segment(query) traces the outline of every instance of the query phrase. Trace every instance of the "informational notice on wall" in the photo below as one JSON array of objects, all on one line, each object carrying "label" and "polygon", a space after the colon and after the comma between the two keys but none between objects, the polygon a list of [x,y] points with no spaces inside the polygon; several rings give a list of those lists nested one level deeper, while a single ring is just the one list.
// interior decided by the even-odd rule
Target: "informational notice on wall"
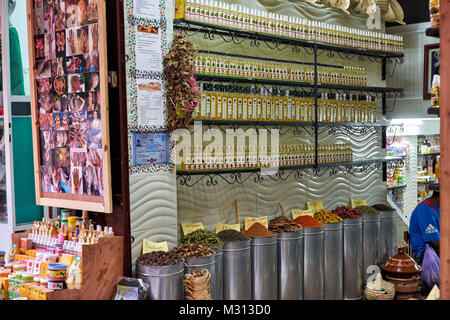
[{"label": "informational notice on wall", "polygon": [[135,27],[136,29],[136,46],[135,50],[136,54],[136,69],[140,71],[151,72],[162,72],[162,60],[161,37],[160,30],[159,28],[141,25],[139,25]]},{"label": "informational notice on wall", "polygon": [[158,20],[160,19],[160,15],[159,0],[134,0],[134,13],[133,11],[134,16],[141,18],[148,19],[154,19]]},{"label": "informational notice on wall", "polygon": [[161,82],[157,80],[137,80],[137,85],[138,89],[137,96],[137,108],[138,124],[141,126],[147,125],[152,126],[162,126],[165,124],[164,109],[164,105]]},{"label": "informational notice on wall", "polygon": [[132,136],[132,165],[134,166],[154,164],[163,164],[169,162],[169,150],[168,135],[165,133],[134,133]]}]

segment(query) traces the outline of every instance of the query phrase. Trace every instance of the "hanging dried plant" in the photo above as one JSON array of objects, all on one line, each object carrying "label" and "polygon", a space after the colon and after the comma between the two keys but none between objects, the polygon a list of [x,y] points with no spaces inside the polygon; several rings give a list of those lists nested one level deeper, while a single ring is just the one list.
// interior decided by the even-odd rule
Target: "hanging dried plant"
[{"label": "hanging dried plant", "polygon": [[182,33],[178,33],[174,35],[173,43],[170,50],[164,57],[164,72],[166,92],[166,97],[168,112],[168,126],[170,131],[180,128],[189,128],[189,124],[193,117],[193,113],[200,102],[201,97],[201,93],[196,87],[193,73],[194,67],[194,58],[196,55],[196,50],[191,42],[188,42]]}]

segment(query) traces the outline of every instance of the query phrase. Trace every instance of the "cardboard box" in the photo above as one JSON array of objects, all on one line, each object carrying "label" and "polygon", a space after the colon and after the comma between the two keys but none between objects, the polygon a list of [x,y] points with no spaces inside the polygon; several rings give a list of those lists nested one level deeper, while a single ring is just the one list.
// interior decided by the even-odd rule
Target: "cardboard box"
[{"label": "cardboard box", "polygon": [[26,250],[25,254],[28,256],[35,258],[36,256],[36,250],[32,249],[28,250]]},{"label": "cardboard box", "polygon": [[39,300],[48,300],[48,297],[49,293],[55,291],[53,290],[48,289],[46,288],[42,288],[41,286],[40,292],[40,296]]},{"label": "cardboard box", "polygon": [[21,238],[20,241],[20,248],[25,250],[29,250],[32,249],[32,240],[27,238]]},{"label": "cardboard box", "polygon": [[59,262],[60,264],[64,264],[68,266],[68,268],[70,267],[75,257],[74,255],[68,254],[62,254],[62,255]]}]

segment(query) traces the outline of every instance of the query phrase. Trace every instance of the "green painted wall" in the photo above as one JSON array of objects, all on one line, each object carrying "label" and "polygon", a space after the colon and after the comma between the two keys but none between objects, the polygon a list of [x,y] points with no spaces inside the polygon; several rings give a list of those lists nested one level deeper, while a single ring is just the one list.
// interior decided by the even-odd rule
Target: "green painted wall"
[{"label": "green painted wall", "polygon": [[12,120],[13,153],[14,175],[15,208],[16,224],[29,223],[37,220],[41,220],[43,216],[43,207],[36,205],[35,196],[34,170],[33,155],[32,133],[31,128],[31,117],[13,117]]}]

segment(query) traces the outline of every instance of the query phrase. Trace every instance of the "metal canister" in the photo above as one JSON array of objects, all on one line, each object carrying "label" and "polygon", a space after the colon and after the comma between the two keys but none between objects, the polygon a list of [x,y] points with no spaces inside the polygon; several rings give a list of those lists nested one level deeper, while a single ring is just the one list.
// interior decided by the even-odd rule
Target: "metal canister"
[{"label": "metal canister", "polygon": [[215,252],[213,255],[202,257],[186,257],[185,260],[184,270],[184,274],[192,274],[190,273],[201,271],[205,269],[209,271],[211,275],[210,282],[210,292],[212,300],[216,300],[216,275],[215,256]]},{"label": "metal canister", "polygon": [[368,273],[368,267],[372,265],[380,265],[380,214],[367,214],[362,216],[362,233],[363,239],[362,243],[363,249],[363,284],[365,284],[368,278],[373,272]]},{"label": "metal canister", "polygon": [[184,276],[184,261],[177,264],[169,266],[149,266],[140,264],[136,264],[136,275],[149,285],[149,291],[147,298],[151,300],[184,300],[184,294],[183,296],[184,288],[183,282]]},{"label": "metal canister", "polygon": [[344,219],[343,224],[344,259],[344,299],[349,300],[362,299],[362,217],[357,218],[352,218]]},{"label": "metal canister", "polygon": [[304,256],[303,249],[304,251],[303,242],[303,231],[297,232],[282,232],[278,233],[277,245],[278,283],[278,300],[303,300],[303,262]]},{"label": "metal canister", "polygon": [[323,300],[324,296],[324,235],[323,226],[318,227],[308,227],[303,229],[304,237],[304,262],[303,285],[303,296],[304,300]]},{"label": "metal canister", "polygon": [[245,241],[233,242],[225,242],[223,249],[223,288],[224,293],[223,300],[249,300],[252,298],[251,293],[251,253],[250,240]]},{"label": "metal canister", "polygon": [[390,211],[381,211],[380,214],[380,264],[384,264],[389,258],[397,253],[397,214],[395,210]]},{"label": "metal canister", "polygon": [[325,274],[324,283],[324,300],[342,300],[344,295],[343,282],[343,261],[344,257],[343,234],[343,222],[331,223],[324,224],[324,270]]},{"label": "metal canister", "polygon": [[277,236],[271,236],[269,237],[255,237],[251,238],[251,258],[252,274],[251,278],[252,296],[252,300],[277,300]]},{"label": "metal canister", "polygon": [[215,257],[215,268],[216,274],[215,297],[216,295],[215,300],[223,300],[223,246],[220,246],[212,249],[216,252]]}]

